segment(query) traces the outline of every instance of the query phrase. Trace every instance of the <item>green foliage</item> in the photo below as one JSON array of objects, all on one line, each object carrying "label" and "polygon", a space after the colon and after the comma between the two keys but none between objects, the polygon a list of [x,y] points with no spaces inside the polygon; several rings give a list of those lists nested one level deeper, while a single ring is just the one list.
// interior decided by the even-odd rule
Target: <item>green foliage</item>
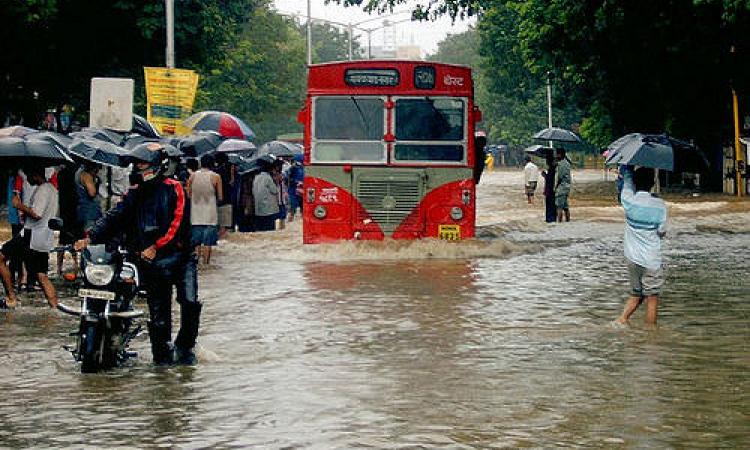
[{"label": "green foliage", "polygon": [[[327,23],[313,23],[312,32],[312,40],[313,44],[312,53],[313,64],[335,61],[349,60],[349,38],[347,30],[342,30]],[[361,46],[356,39],[352,41],[352,54],[355,60],[361,53]],[[300,31],[306,40],[306,25],[299,26]]]},{"label": "green foliage", "polygon": [[[0,53],[8,64],[0,64],[0,103],[4,109],[23,116],[27,124],[35,125],[41,111],[65,103],[72,103],[78,112],[88,110],[89,85],[91,77],[133,77],[141,90],[136,97],[137,104],[143,105],[143,66],[163,66],[165,57],[164,2],[147,0],[92,1],[84,0],[0,0],[3,25],[0,29]],[[175,5],[175,35],[176,59],[178,67],[206,70],[225,58],[225,51],[255,8],[267,4],[269,0],[180,0]]]},{"label": "green foliage", "polygon": [[256,133],[258,143],[271,140],[280,133],[300,130],[300,125],[296,123],[296,113],[303,103],[305,84],[305,44],[294,23],[264,8],[258,8],[243,29],[235,43],[228,48],[225,58],[212,68],[201,85],[196,106],[197,110],[213,109],[231,112],[246,121]]}]

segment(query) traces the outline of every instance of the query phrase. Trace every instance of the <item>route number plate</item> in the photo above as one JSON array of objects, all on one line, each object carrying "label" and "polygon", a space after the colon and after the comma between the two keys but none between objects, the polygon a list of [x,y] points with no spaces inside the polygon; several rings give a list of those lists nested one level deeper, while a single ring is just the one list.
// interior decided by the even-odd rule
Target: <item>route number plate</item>
[{"label": "route number plate", "polygon": [[439,225],[438,232],[438,238],[442,240],[461,240],[461,234],[460,225]]}]

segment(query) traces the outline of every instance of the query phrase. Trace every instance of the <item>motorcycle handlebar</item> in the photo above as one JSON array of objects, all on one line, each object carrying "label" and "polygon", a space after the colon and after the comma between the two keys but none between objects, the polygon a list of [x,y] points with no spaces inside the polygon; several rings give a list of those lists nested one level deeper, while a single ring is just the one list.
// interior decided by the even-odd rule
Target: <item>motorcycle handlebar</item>
[{"label": "motorcycle handlebar", "polygon": [[[108,316],[124,319],[133,319],[138,318],[144,316],[145,312],[141,310],[132,310],[130,311],[110,312]],[[80,316],[81,310],[69,307],[62,303],[58,303],[57,309],[67,314],[75,316]]]}]

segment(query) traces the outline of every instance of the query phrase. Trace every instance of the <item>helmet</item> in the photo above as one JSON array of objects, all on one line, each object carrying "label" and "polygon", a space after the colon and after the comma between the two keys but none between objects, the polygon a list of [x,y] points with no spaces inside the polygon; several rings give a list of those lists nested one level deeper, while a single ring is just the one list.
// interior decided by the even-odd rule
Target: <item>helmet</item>
[{"label": "helmet", "polygon": [[[137,145],[128,156],[129,161],[134,164],[133,171],[135,184],[148,183],[163,176],[168,168],[169,158],[164,145],[157,142],[150,142]],[[136,166],[145,162],[147,166],[140,168]]]}]

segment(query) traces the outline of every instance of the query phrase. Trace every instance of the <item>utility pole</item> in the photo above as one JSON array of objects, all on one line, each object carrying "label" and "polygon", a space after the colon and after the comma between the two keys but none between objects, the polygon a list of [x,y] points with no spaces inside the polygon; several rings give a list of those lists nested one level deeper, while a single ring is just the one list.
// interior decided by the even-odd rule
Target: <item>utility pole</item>
[{"label": "utility pole", "polygon": [[[737,197],[742,197],[744,194],[745,188],[742,174],[745,164],[740,138],[739,100],[733,85],[732,87],[733,113],[735,137],[735,165],[736,187],[736,193]],[[734,45],[730,48],[730,52],[732,55],[732,61],[736,58]]]},{"label": "utility pole", "polygon": [[738,97],[734,88],[732,88],[733,106],[733,110],[735,138],[734,140],[735,144],[735,163],[736,185],[736,193],[738,197],[742,197],[745,193],[742,171],[744,165],[744,161],[740,137],[740,127]]},{"label": "utility pole", "polygon": [[[552,101],[551,78],[552,74],[551,71],[547,71],[546,76],[547,74],[547,82],[546,86],[547,90],[548,117],[548,128],[552,128]],[[548,144],[550,148],[553,148],[553,142],[549,140]]]},{"label": "utility pole", "polygon": [[308,69],[312,64],[312,13],[311,0],[307,0],[307,63]]},{"label": "utility pole", "polygon": [[552,101],[551,78],[552,74],[551,71],[547,71],[546,76],[547,74],[547,82],[546,86],[547,92],[548,116],[548,128],[552,128]]},{"label": "utility pole", "polygon": [[165,0],[166,18],[166,68],[175,68],[174,42],[174,0]]}]

